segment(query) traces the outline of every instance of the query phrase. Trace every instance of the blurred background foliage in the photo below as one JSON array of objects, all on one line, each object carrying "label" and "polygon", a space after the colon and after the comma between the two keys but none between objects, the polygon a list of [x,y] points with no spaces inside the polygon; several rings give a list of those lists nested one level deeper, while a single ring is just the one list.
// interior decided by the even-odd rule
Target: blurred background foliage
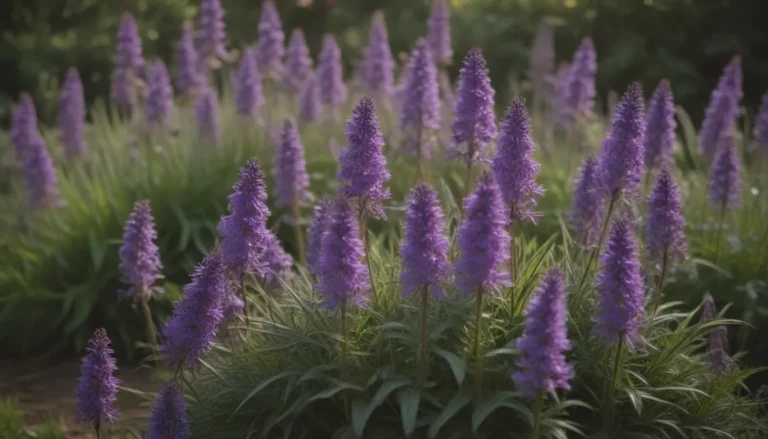
[{"label": "blurred background foliage", "polygon": [[[640,80],[649,88],[663,78],[671,80],[676,98],[699,124],[709,94],[728,59],[734,54],[743,55],[745,100],[746,108],[754,109],[768,84],[768,51],[768,29],[761,20],[768,15],[768,3],[764,0],[452,0],[454,11],[452,18],[456,65],[471,46],[483,47],[501,103],[517,92],[528,67],[528,48],[539,21],[547,20],[555,26],[558,60],[567,60],[583,36],[590,35],[595,39],[599,58],[598,88],[603,98],[612,90],[622,90],[631,80]],[[69,65],[76,65],[82,73],[88,100],[107,95],[115,35],[121,12],[129,9],[139,21],[146,56],[172,59],[183,21],[195,18],[199,0],[3,0],[0,4],[0,123],[7,126],[11,104],[24,89],[33,93],[43,123],[53,122],[58,84]],[[322,33],[329,30],[338,36],[350,71],[366,39],[371,12],[380,8],[386,12],[393,52],[406,53],[415,39],[425,33],[431,0],[277,0],[285,28],[303,27],[314,55],[318,53]],[[260,7],[259,0],[221,0],[226,12],[228,40],[240,43],[255,41]]]}]

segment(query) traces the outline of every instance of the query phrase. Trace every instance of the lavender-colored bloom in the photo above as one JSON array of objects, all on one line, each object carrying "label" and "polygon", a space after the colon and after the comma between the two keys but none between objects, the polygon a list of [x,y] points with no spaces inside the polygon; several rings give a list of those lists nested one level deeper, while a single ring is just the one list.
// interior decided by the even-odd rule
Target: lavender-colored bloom
[{"label": "lavender-colored bloom", "polygon": [[86,114],[86,108],[83,87],[77,68],[71,67],[68,71],[60,91],[58,114],[58,123],[61,140],[65,154],[70,157],[74,157],[82,155],[86,149],[86,145],[83,137]]},{"label": "lavender-colored bloom", "polygon": [[275,165],[273,169],[277,199],[275,203],[276,207],[290,206],[295,202],[299,202],[309,197],[309,177],[307,173],[303,150],[299,134],[291,121],[285,120],[281,137],[275,156]]},{"label": "lavender-colored bloom", "polygon": [[259,68],[261,73],[267,75],[278,75],[282,73],[283,69],[282,61],[284,54],[284,40],[285,38],[280,18],[277,9],[273,0],[265,0],[262,6],[261,15],[258,26],[258,36],[257,59]]},{"label": "lavender-colored bloom", "polygon": [[390,198],[389,189],[383,186],[390,178],[390,174],[386,167],[386,159],[382,152],[384,142],[373,102],[370,98],[364,97],[355,107],[352,115],[347,124],[345,133],[348,141],[348,147],[343,150],[339,158],[341,169],[337,177],[344,182],[339,189],[345,196],[358,198],[361,208],[380,218],[385,219],[386,215],[381,206],[382,201]]},{"label": "lavender-colored bloom", "polygon": [[699,150],[701,154],[709,158],[716,154],[719,147],[732,133],[740,112],[739,107],[742,97],[742,80],[741,57],[736,55],[725,68],[716,88],[712,93],[699,136]]},{"label": "lavender-colored bloom", "polygon": [[[729,345],[727,328],[723,325],[719,325],[709,330],[707,345],[707,353],[713,372],[719,376],[725,374],[732,364],[732,360],[729,355]],[[707,294],[704,298],[702,304],[702,314],[701,323],[707,323],[717,319],[717,312],[714,301],[711,295]]]},{"label": "lavender-colored bloom", "polygon": [[510,219],[514,221],[529,220],[534,222],[534,214],[531,209],[536,205],[536,198],[544,193],[542,187],[535,182],[540,170],[540,165],[533,158],[534,143],[531,137],[531,127],[525,103],[522,98],[515,98],[509,107],[502,123],[498,143],[498,148],[492,164],[493,173],[498,184],[505,202],[510,208]]},{"label": "lavender-colored bloom", "polygon": [[202,141],[217,146],[219,145],[221,132],[218,99],[214,90],[210,86],[206,85],[200,88],[195,109],[198,128],[198,133]]},{"label": "lavender-colored bloom", "polygon": [[451,40],[450,9],[445,0],[435,0],[432,7],[431,14],[427,23],[428,27],[427,40],[432,54],[436,63],[443,65],[447,65],[451,63],[453,56]]},{"label": "lavender-colored bloom", "polygon": [[197,51],[194,44],[193,31],[190,26],[185,26],[179,43],[177,59],[177,89],[182,93],[187,93],[197,88],[202,82],[202,76],[199,70],[199,61]]},{"label": "lavender-colored bloom", "polygon": [[510,238],[505,228],[509,221],[506,207],[499,188],[490,173],[485,173],[479,178],[475,192],[465,200],[464,219],[458,230],[458,242],[460,257],[455,266],[456,284],[460,291],[469,296],[480,289],[486,291],[510,285],[509,273],[504,270],[503,266],[510,257]]},{"label": "lavender-colored bloom", "polygon": [[306,254],[308,272],[316,275],[320,273],[320,260],[323,237],[332,219],[333,207],[332,200],[326,196],[319,200],[318,204],[314,207],[312,221],[307,231],[308,237],[307,250]]},{"label": "lavender-colored bloom", "polygon": [[173,314],[164,330],[165,343],[160,347],[164,357],[172,366],[182,364],[191,370],[199,367],[199,359],[212,345],[215,340],[216,330],[224,316],[223,309],[229,290],[224,261],[217,249],[210,254],[195,268],[191,282],[184,287],[184,294],[181,300],[176,303]]},{"label": "lavender-colored bloom", "polygon": [[731,209],[741,204],[740,190],[741,190],[739,159],[734,145],[732,137],[727,137],[722,143],[717,152],[710,172],[709,197],[710,204],[717,209]]},{"label": "lavender-colored bloom", "polygon": [[[455,118],[452,124],[453,140],[457,147],[456,155],[463,158],[467,163],[481,160],[485,146],[496,137],[497,130],[494,109],[494,100],[495,92],[491,86],[485,59],[483,57],[481,48],[472,48],[466,57],[461,68],[455,108]],[[466,149],[461,149],[461,145],[465,145]]]},{"label": "lavender-colored bloom", "polygon": [[393,83],[393,74],[394,64],[388,38],[388,34],[383,13],[378,10],[373,17],[369,34],[366,62],[366,85],[369,91],[373,93],[387,93],[391,90]]},{"label": "lavender-colored bloom", "polygon": [[117,36],[117,41],[115,53],[116,54],[115,67],[130,71],[134,75],[138,76],[144,64],[142,53],[142,44],[136,21],[131,13],[126,12],[122,15]]},{"label": "lavender-colored bloom", "polygon": [[224,12],[220,0],[202,0],[199,12],[200,21],[198,31],[198,53],[201,60],[207,62],[222,55],[226,52],[224,45],[224,41],[226,37],[226,32],[224,20]]},{"label": "lavender-colored bloom", "polygon": [[347,97],[347,88],[343,80],[343,71],[341,61],[341,52],[333,35],[325,34],[323,41],[323,46],[318,58],[318,65],[317,69],[318,79],[322,101],[326,104],[336,104],[346,101]]},{"label": "lavender-colored bloom", "polygon": [[566,94],[566,103],[567,111],[566,115],[568,123],[577,123],[591,115],[596,94],[595,81],[597,70],[597,58],[595,48],[591,38],[587,37],[582,40],[574,55],[569,74],[569,79]]},{"label": "lavender-colored bloom", "polygon": [[768,155],[768,91],[763,96],[759,112],[754,129],[754,140],[759,151],[764,155]]},{"label": "lavender-colored bloom", "polygon": [[643,307],[644,286],[640,263],[638,259],[635,240],[630,223],[624,220],[617,220],[613,224],[607,244],[601,256],[602,268],[597,277],[597,283],[599,295],[599,304],[595,321],[594,331],[605,344],[612,345],[616,344],[621,340],[631,348],[642,340],[639,332],[646,314]]},{"label": "lavender-colored bloom", "polygon": [[299,93],[299,116],[303,121],[310,122],[315,122],[320,119],[323,108],[323,104],[321,98],[321,93],[319,81],[317,77],[314,73],[310,72]]},{"label": "lavender-colored bloom", "polygon": [[152,127],[167,126],[170,122],[173,115],[173,91],[167,69],[165,63],[159,58],[154,61],[149,73],[147,94],[145,102],[145,112],[148,122]]},{"label": "lavender-colored bloom", "polygon": [[646,234],[646,247],[653,258],[669,257],[672,261],[684,258],[687,252],[684,228],[685,220],[682,214],[679,190],[672,177],[667,170],[663,170],[658,178],[655,186],[648,198],[648,214]]},{"label": "lavender-colored bloom", "polygon": [[235,97],[235,102],[238,114],[252,117],[256,115],[259,109],[264,103],[264,97],[262,87],[262,78],[257,65],[255,52],[251,49],[245,49],[243,53],[239,68],[236,85],[237,93]]},{"label": "lavender-colored bloom", "polygon": [[644,145],[645,153],[645,166],[650,169],[655,168],[659,169],[664,167],[670,162],[674,147],[676,123],[675,116],[675,106],[670,85],[667,80],[662,80],[656,88],[648,105],[646,120],[646,132]]},{"label": "lavender-colored bloom", "polygon": [[617,200],[623,196],[635,196],[638,184],[643,173],[644,155],[644,139],[646,127],[643,111],[643,100],[642,89],[639,84],[633,83],[622,98],[614,112],[610,133],[603,142],[600,157],[603,181],[601,194],[604,198]]},{"label": "lavender-colored bloom", "polygon": [[300,91],[310,74],[312,67],[312,62],[302,29],[296,28],[292,33],[289,43],[285,63],[286,73],[283,79],[283,87],[288,91],[294,93]]},{"label": "lavender-colored bloom", "polygon": [[404,297],[418,292],[423,288],[430,288],[430,292],[436,297],[444,297],[442,283],[452,270],[446,259],[450,244],[446,236],[446,229],[443,212],[437,194],[430,186],[423,184],[418,184],[413,190],[409,199],[406,214],[405,236],[401,249],[401,254],[403,266],[400,276],[401,287]]},{"label": "lavender-colored bloom", "polygon": [[563,61],[559,66],[554,78],[553,91],[549,103],[553,118],[553,123],[556,128],[560,128],[566,126],[569,122],[570,115],[567,104],[568,98],[568,93],[570,81],[570,65]]},{"label": "lavender-colored bloom", "polygon": [[119,250],[120,262],[120,268],[123,282],[129,285],[129,289],[122,294],[128,297],[133,297],[135,301],[141,299],[143,295],[151,296],[157,290],[152,288],[155,282],[162,278],[161,271],[163,267],[160,258],[154,219],[150,209],[149,202],[145,200],[136,202],[130,215],[125,224],[123,236],[123,243]]},{"label": "lavender-colored bloom", "polygon": [[574,376],[574,368],[567,362],[565,353],[572,348],[567,333],[567,308],[566,297],[567,293],[562,272],[556,268],[552,268],[546,274],[540,284],[537,293],[526,308],[526,321],[523,336],[515,343],[520,355],[516,364],[519,371],[515,372],[512,377],[518,389],[530,399],[536,398],[538,394],[554,392],[558,389],[570,390],[570,381]]},{"label": "lavender-colored bloom", "polygon": [[266,222],[270,212],[266,204],[267,194],[263,175],[259,161],[255,158],[249,160],[240,172],[239,178],[233,189],[233,193],[229,196],[230,208],[230,215],[222,218],[219,225],[219,232],[222,237],[222,257],[228,269],[239,276],[252,272],[263,275],[265,270],[259,260],[259,256],[265,247],[268,234]]},{"label": "lavender-colored bloom", "polygon": [[146,439],[192,439],[189,422],[186,411],[186,407],[181,389],[175,381],[170,381],[160,389],[150,417]]},{"label": "lavender-colored bloom", "polygon": [[83,358],[80,371],[81,375],[77,384],[76,393],[78,400],[76,422],[91,424],[98,430],[102,425],[114,422],[120,414],[113,406],[117,399],[118,380],[113,376],[117,368],[106,330],[101,328],[96,330],[90,340],[87,350],[87,355]]},{"label": "lavender-colored bloom", "polygon": [[260,257],[265,270],[263,278],[266,289],[271,292],[279,292],[282,286],[280,282],[289,280],[292,275],[293,258],[283,249],[280,242],[274,234],[269,231],[266,241],[264,250]]},{"label": "lavender-colored bloom", "polygon": [[340,197],[335,203],[330,222],[322,239],[320,259],[320,282],[315,286],[326,298],[325,305],[332,309],[339,305],[342,300],[349,300],[362,307],[366,306],[370,289],[368,273],[366,268],[362,261],[365,254],[359,231],[357,219],[348,201]]},{"label": "lavender-colored bloom", "polygon": [[403,89],[403,97],[400,115],[400,129],[405,133],[405,137],[403,146],[405,150],[426,158],[430,157],[436,140],[434,133],[441,127],[441,120],[437,74],[426,40],[419,38],[410,57]]},{"label": "lavender-colored bloom", "polygon": [[604,214],[604,205],[599,193],[599,186],[602,180],[599,162],[596,157],[587,157],[579,170],[579,176],[574,184],[573,202],[569,220],[577,240],[585,248],[591,247],[597,244],[598,237]]},{"label": "lavender-colored bloom", "polygon": [[10,135],[11,140],[13,144],[17,161],[22,164],[25,162],[25,153],[29,148],[30,143],[32,143],[38,135],[37,121],[37,115],[34,102],[31,96],[25,92],[20,93],[19,102],[13,113]]},{"label": "lavender-colored bloom", "polygon": [[529,76],[534,94],[541,99],[540,101],[545,102],[549,100],[551,82],[555,67],[555,55],[554,32],[553,27],[546,22],[542,21],[539,25],[529,54]]},{"label": "lavender-colored bloom", "polygon": [[23,158],[24,162],[22,171],[25,191],[27,195],[29,207],[33,209],[54,208],[62,205],[57,185],[57,179],[52,159],[47,150],[44,140],[40,134],[36,132],[29,141],[23,154]]}]

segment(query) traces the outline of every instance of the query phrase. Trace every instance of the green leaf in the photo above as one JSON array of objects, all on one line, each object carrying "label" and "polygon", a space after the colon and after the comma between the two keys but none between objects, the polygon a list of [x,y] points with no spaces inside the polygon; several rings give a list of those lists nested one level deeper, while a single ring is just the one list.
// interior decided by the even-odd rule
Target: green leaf
[{"label": "green leaf", "polygon": [[409,388],[398,390],[397,397],[398,403],[400,407],[401,418],[405,435],[409,437],[414,431],[417,418],[421,392],[417,389]]},{"label": "green leaf", "polygon": [[438,348],[434,348],[431,350],[438,355],[444,358],[449,364],[456,380],[458,385],[461,385],[465,377],[466,371],[466,366],[464,361],[456,355],[448,351]]},{"label": "green leaf", "polygon": [[483,400],[474,411],[472,415],[472,433],[477,434],[479,428],[486,418],[496,410],[503,407],[508,407],[509,401],[517,400],[520,396],[520,392],[506,391],[500,391],[502,392],[497,392],[490,397]]},{"label": "green leaf", "polygon": [[235,410],[230,417],[235,415],[247,402],[272,383],[284,378],[292,376],[297,376],[299,372],[291,371],[286,371],[267,379],[262,381],[248,393],[248,394],[241,402]]},{"label": "green leaf", "polygon": [[434,439],[438,437],[438,434],[443,426],[460,410],[469,403],[471,399],[469,393],[463,390],[459,390],[450,401],[430,427],[427,434],[430,439]]},{"label": "green leaf", "polygon": [[312,402],[318,400],[331,398],[335,395],[344,390],[350,389],[360,391],[364,390],[356,385],[351,383],[341,382],[336,382],[335,385],[327,389],[316,394],[309,398],[308,402]]},{"label": "green leaf", "polygon": [[352,420],[353,428],[358,437],[362,437],[364,429],[368,419],[374,410],[383,403],[386,398],[394,391],[403,386],[410,384],[411,380],[400,379],[383,383],[372,399],[367,403],[357,400],[352,403]]}]

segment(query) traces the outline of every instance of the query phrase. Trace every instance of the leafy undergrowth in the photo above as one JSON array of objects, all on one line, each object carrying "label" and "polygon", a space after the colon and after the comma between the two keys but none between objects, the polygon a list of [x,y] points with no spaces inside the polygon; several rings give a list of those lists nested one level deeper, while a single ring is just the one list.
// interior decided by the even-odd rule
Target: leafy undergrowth
[{"label": "leafy undergrowth", "polygon": [[61,426],[57,422],[50,421],[33,429],[26,428],[24,424],[24,414],[17,406],[16,402],[13,399],[7,398],[0,401],[0,439],[64,439],[66,436]]}]

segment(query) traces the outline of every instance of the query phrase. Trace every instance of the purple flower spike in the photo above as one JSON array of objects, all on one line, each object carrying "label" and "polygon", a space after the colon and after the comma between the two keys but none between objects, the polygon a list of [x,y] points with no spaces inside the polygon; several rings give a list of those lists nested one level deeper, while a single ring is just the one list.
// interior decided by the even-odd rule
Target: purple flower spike
[{"label": "purple flower spike", "polygon": [[77,68],[71,67],[68,71],[66,78],[61,88],[59,99],[58,123],[62,145],[63,145],[65,154],[70,157],[75,157],[80,156],[86,151],[86,145],[83,137],[86,114],[86,108],[83,87]]},{"label": "purple flower spike", "polygon": [[293,258],[283,249],[280,242],[274,234],[269,231],[264,250],[261,256],[262,262],[265,268],[265,273],[263,277],[266,290],[273,293],[279,292],[282,288],[281,281],[286,281],[290,279],[292,275]]},{"label": "purple flower spike", "polygon": [[544,21],[539,24],[530,52],[529,67],[529,77],[534,95],[543,102],[547,101],[550,94],[552,77],[555,69],[555,54],[554,31],[551,25]]},{"label": "purple flower spike", "polygon": [[516,364],[519,371],[514,373],[512,377],[518,389],[529,399],[534,399],[540,394],[552,393],[559,389],[570,390],[570,381],[574,376],[574,368],[567,362],[565,353],[572,347],[567,334],[567,306],[566,297],[567,293],[562,272],[556,268],[552,268],[546,274],[540,284],[535,296],[527,306],[525,327],[522,337],[516,342],[520,356]]},{"label": "purple flower spike", "polygon": [[217,146],[219,145],[221,132],[218,99],[214,90],[210,86],[206,85],[199,89],[195,111],[200,139],[204,142]]},{"label": "purple flower spike", "polygon": [[543,188],[535,182],[540,170],[540,165],[533,158],[534,143],[531,137],[531,127],[525,103],[522,98],[515,98],[508,109],[501,126],[497,152],[492,164],[493,173],[498,184],[505,202],[510,208],[510,219],[514,221],[528,220],[533,222],[535,218],[532,209],[536,204],[536,198],[543,194]]},{"label": "purple flower spike", "polygon": [[566,94],[567,120],[570,123],[577,123],[589,117],[592,113],[596,94],[595,81],[597,70],[597,57],[594,45],[591,38],[585,37],[575,52],[571,66]]},{"label": "purple flower spike", "polygon": [[[455,155],[460,157],[468,163],[481,160],[485,146],[496,137],[497,130],[494,109],[494,100],[495,92],[491,85],[485,60],[480,48],[472,48],[463,62],[460,74],[454,113],[455,119],[452,124],[453,140],[458,148]],[[466,148],[461,148],[462,144]]]},{"label": "purple flower spike", "polygon": [[287,52],[285,65],[286,69],[286,74],[283,80],[283,86],[288,92],[295,93],[301,90],[311,72],[312,66],[312,60],[305,39],[303,31],[297,28],[292,33]]},{"label": "purple flower spike", "polygon": [[156,127],[167,126],[170,122],[173,115],[173,91],[167,69],[165,64],[161,59],[157,58],[154,62],[149,73],[147,94],[145,102],[145,113],[150,127]]},{"label": "purple flower spike", "polygon": [[238,181],[235,185],[233,192],[229,197],[229,207],[230,215],[222,218],[219,225],[219,232],[222,237],[222,256],[227,268],[237,276],[253,272],[263,276],[264,269],[259,261],[259,256],[265,247],[268,236],[266,224],[270,212],[266,204],[267,194],[263,175],[259,161],[255,158],[249,160],[241,170]]},{"label": "purple flower spike", "polygon": [[170,381],[162,387],[158,394],[156,402],[151,412],[146,439],[192,439],[189,422],[186,411],[186,407],[181,389],[175,381]]},{"label": "purple flower spike", "polygon": [[226,50],[224,46],[224,41],[226,37],[226,32],[224,20],[225,13],[221,5],[220,0],[202,0],[199,12],[200,21],[198,32],[198,52],[201,61],[208,62],[225,54]]},{"label": "purple flower spike", "polygon": [[596,324],[594,331],[606,345],[615,345],[621,340],[631,348],[641,341],[639,330],[643,325],[645,314],[643,306],[644,296],[644,285],[634,237],[631,225],[626,220],[616,220],[613,225],[607,244],[601,256],[602,268],[597,278],[599,296],[599,306],[594,320]]},{"label": "purple flower spike", "polygon": [[19,102],[13,113],[12,124],[10,134],[11,140],[14,146],[17,161],[22,164],[25,162],[25,153],[29,150],[29,146],[35,139],[39,135],[37,125],[38,124],[37,115],[34,102],[31,96],[27,92],[22,92],[20,96]]},{"label": "purple flower spike", "polygon": [[349,145],[341,153],[339,160],[341,167],[338,177],[343,183],[339,190],[349,197],[356,197],[360,203],[360,208],[379,218],[386,219],[386,215],[381,206],[381,202],[390,198],[389,189],[383,187],[390,178],[390,174],[386,167],[386,159],[382,153],[383,139],[373,102],[370,98],[364,97],[355,107],[346,127],[346,135]]},{"label": "purple flower spike", "polygon": [[763,96],[758,116],[756,122],[753,135],[757,147],[759,152],[764,155],[768,155],[768,91]]},{"label": "purple flower spike", "polygon": [[509,275],[502,267],[510,257],[510,238],[506,230],[509,221],[506,208],[499,188],[490,173],[485,173],[479,178],[475,192],[465,200],[465,215],[458,232],[458,243],[461,255],[455,267],[456,284],[460,291],[467,295],[473,294],[480,289],[486,291],[511,285]]},{"label": "purple flower spike", "polygon": [[388,34],[383,12],[377,11],[373,16],[369,36],[366,61],[366,83],[368,90],[372,93],[389,93],[393,84],[393,74],[394,64],[388,38]]},{"label": "purple flower spike", "polygon": [[76,421],[82,423],[91,424],[98,430],[102,425],[112,423],[119,417],[119,411],[112,407],[117,400],[118,381],[114,376],[117,367],[110,344],[110,340],[105,329],[101,328],[96,330],[90,340],[87,350],[87,355],[83,358],[80,371],[81,375],[77,384],[76,393],[78,401]]},{"label": "purple flower spike", "polygon": [[283,70],[284,42],[285,37],[282,28],[282,24],[274,0],[265,0],[262,6],[261,15],[258,26],[258,37],[257,58],[259,69],[262,74],[275,76],[281,74]]},{"label": "purple flower spike", "polygon": [[588,248],[596,245],[604,214],[604,205],[599,193],[599,188],[602,180],[599,163],[596,157],[587,157],[579,170],[579,176],[574,184],[574,196],[569,221],[573,229],[576,240],[583,247]]},{"label": "purple flower spike", "polygon": [[281,137],[275,156],[275,165],[273,169],[277,199],[275,203],[277,207],[291,206],[295,202],[299,202],[309,198],[309,177],[307,173],[303,150],[299,134],[291,121],[285,120]]},{"label": "purple flower spike", "polygon": [[443,211],[436,193],[430,186],[419,183],[413,190],[409,198],[406,216],[405,237],[401,249],[401,254],[403,266],[400,276],[401,287],[404,297],[419,292],[423,288],[430,288],[431,294],[437,297],[444,297],[442,283],[451,272],[451,267],[447,260],[447,255],[450,245],[446,235],[446,230]]},{"label": "purple flower spike", "polygon": [[115,67],[130,71],[138,77],[144,64],[142,53],[142,43],[139,35],[137,23],[131,13],[125,12],[122,16],[117,36]]},{"label": "purple flower spike", "polygon": [[655,90],[647,108],[645,144],[645,166],[650,169],[661,169],[670,163],[674,147],[676,123],[675,116],[675,106],[670,85],[667,80],[662,80]]},{"label": "purple flower spike", "polygon": [[[720,376],[726,373],[731,366],[733,362],[729,355],[729,349],[728,332],[726,326],[721,325],[710,329],[708,336],[707,349],[707,354],[714,374]],[[706,294],[702,303],[702,314],[701,323],[707,323],[716,320],[718,316],[715,304],[711,295]]]},{"label": "purple flower spike", "polygon": [[318,65],[317,72],[321,95],[323,103],[332,105],[346,101],[347,97],[347,88],[343,80],[343,71],[341,61],[341,52],[333,35],[325,34],[323,41],[323,46],[318,58]]},{"label": "purple flower spike", "polygon": [[417,42],[409,60],[403,92],[403,99],[400,117],[400,129],[405,133],[405,137],[403,146],[405,150],[427,159],[430,158],[436,142],[435,134],[441,125],[441,119],[437,73],[426,41],[420,38]]},{"label": "purple flower spike", "polygon": [[125,225],[123,236],[123,243],[119,251],[120,259],[120,267],[123,282],[129,285],[129,289],[122,294],[127,297],[131,297],[138,301],[144,295],[150,296],[157,291],[153,286],[157,280],[162,278],[161,271],[163,267],[156,242],[157,238],[154,219],[150,210],[149,201],[137,201]]},{"label": "purple flower spike", "polygon": [[428,22],[428,28],[427,39],[430,50],[434,58],[435,62],[441,65],[448,65],[452,62],[453,54],[451,40],[450,9],[445,0],[436,0],[433,4],[430,16]]},{"label": "purple flower spike", "polygon": [[741,188],[739,159],[732,138],[728,137],[723,142],[716,153],[710,174],[709,193],[709,200],[711,205],[718,209],[731,209],[740,205],[741,201],[740,192]]},{"label": "purple flower spike", "polygon": [[687,252],[686,240],[684,231],[685,221],[681,211],[680,194],[677,186],[668,171],[662,169],[655,186],[648,198],[649,208],[648,212],[646,236],[646,248],[654,259],[669,257],[672,261],[683,259]]},{"label": "purple flower spike", "polygon": [[188,93],[196,89],[202,83],[202,79],[199,69],[200,66],[197,51],[194,44],[193,31],[189,25],[183,28],[181,38],[179,44],[177,58],[177,80],[176,85],[180,93]]},{"label": "purple flower spike", "polygon": [[342,300],[350,300],[360,307],[367,305],[370,288],[368,273],[366,267],[362,262],[364,255],[364,250],[359,231],[357,219],[348,201],[340,197],[335,203],[327,229],[322,239],[320,259],[320,282],[315,286],[326,298],[325,304],[328,308],[332,309],[338,306]]},{"label": "purple flower spike", "polygon": [[36,132],[29,141],[23,154],[24,161],[22,170],[23,174],[24,187],[28,198],[29,207],[33,209],[42,209],[60,207],[62,203],[57,185],[57,179],[52,159],[47,150],[44,140],[40,134]]},{"label": "purple flower spike", "polygon": [[238,114],[251,117],[255,117],[258,113],[259,108],[264,104],[264,98],[262,86],[262,78],[257,65],[255,52],[251,49],[245,49],[240,64],[236,84],[237,94],[235,97],[235,101]]},{"label": "purple flower spike", "polygon": [[643,111],[643,100],[642,89],[639,84],[633,83],[620,101],[614,113],[610,133],[603,142],[600,157],[603,177],[602,194],[604,198],[617,200],[623,196],[631,197],[636,195],[638,184],[643,173],[644,155],[644,139],[646,127]]},{"label": "purple flower spike", "polygon": [[212,346],[215,340],[216,330],[224,316],[223,309],[229,291],[224,262],[219,251],[215,250],[198,265],[193,273],[191,282],[184,287],[184,294],[181,300],[176,303],[173,314],[165,327],[164,334],[165,343],[160,347],[164,357],[171,365],[183,365],[190,369],[198,369],[201,356]]},{"label": "purple flower spike", "polygon": [[308,270],[313,274],[318,275],[321,269],[320,264],[321,247],[323,237],[332,219],[333,203],[329,197],[325,196],[318,203],[314,208],[312,221],[308,229],[308,240],[306,257]]},{"label": "purple flower spike", "polygon": [[314,73],[310,72],[300,91],[299,98],[299,116],[303,121],[310,122],[316,122],[320,119],[323,108],[323,104],[321,98],[321,94],[320,85],[317,77]]},{"label": "purple flower spike", "polygon": [[707,158],[714,156],[722,143],[731,135],[735,127],[740,111],[739,107],[742,97],[742,79],[741,56],[735,56],[725,68],[716,88],[712,93],[699,136],[699,152]]}]

